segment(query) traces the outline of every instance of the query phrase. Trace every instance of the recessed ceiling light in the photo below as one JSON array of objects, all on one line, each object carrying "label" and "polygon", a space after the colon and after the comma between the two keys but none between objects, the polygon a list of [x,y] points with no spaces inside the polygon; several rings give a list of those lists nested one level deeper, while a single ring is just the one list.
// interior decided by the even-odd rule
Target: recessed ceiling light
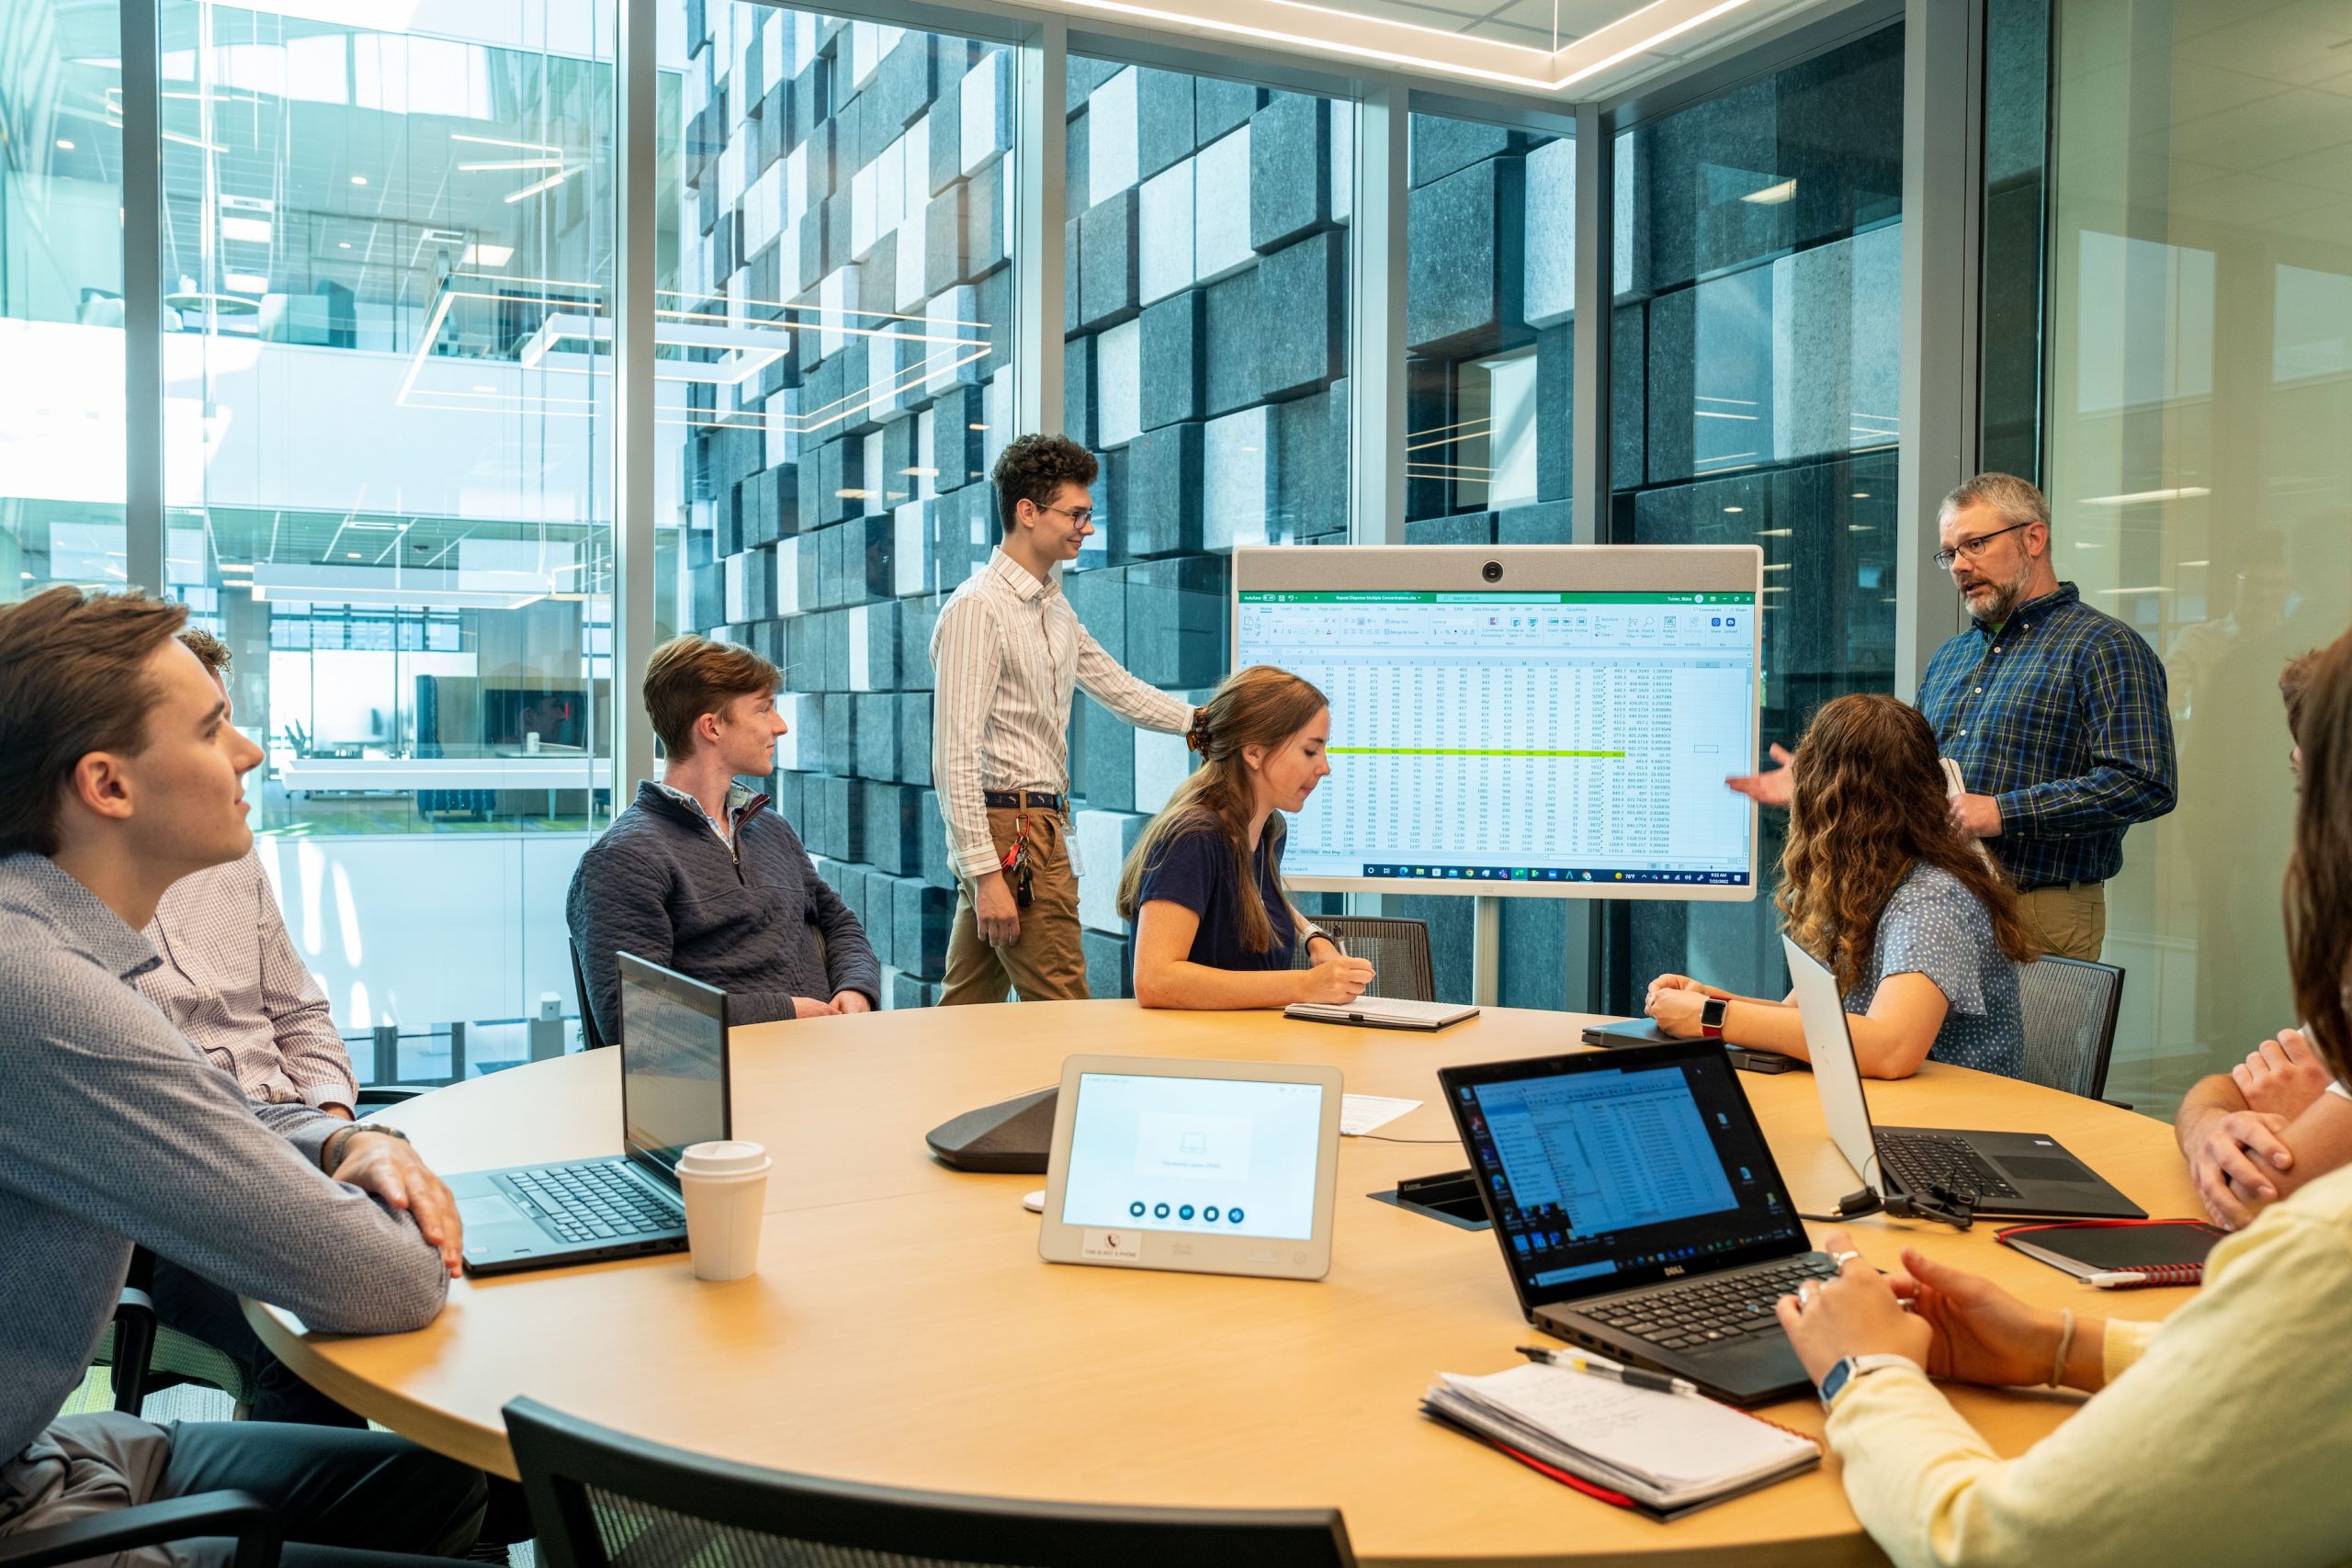
[{"label": "recessed ceiling light", "polygon": [[1870,492],[1852,492],[1851,499],[1871,499]]},{"label": "recessed ceiling light", "polygon": [[1737,506],[1730,506],[1724,508],[1725,513],[1735,514],[1743,513],[1745,508]]},{"label": "recessed ceiling light", "polygon": [[346,552],[346,558],[355,560],[362,558],[361,552],[354,551]]},{"label": "recessed ceiling light", "polygon": [[365,186],[369,183],[365,175],[355,174],[349,177],[350,184],[356,186]]},{"label": "recessed ceiling light", "polygon": [[55,144],[58,150],[65,152],[72,152],[75,150],[75,143],[70,139],[61,137],[56,140]]},{"label": "recessed ceiling light", "polygon": [[2138,503],[2199,498],[2210,495],[2211,491],[2205,487],[2186,486],[2174,489],[2164,489],[2102,496],[2084,499],[2079,505],[2120,506]]},{"label": "recessed ceiling light", "polygon": [[2206,568],[2211,566],[2210,559],[2181,560],[2177,564],[2183,569]]},{"label": "recessed ceiling light", "polygon": [[1796,193],[1797,183],[1794,177],[1745,195],[1739,199],[1748,203],[1761,205],[1781,204],[1792,200]]},{"label": "recessed ceiling light", "polygon": [[339,242],[339,248],[345,250],[348,250],[352,248],[350,242]]},{"label": "recessed ceiling light", "polygon": [[1758,536],[1762,537],[1788,537],[1792,536],[1792,529],[1786,527],[1758,530]]}]

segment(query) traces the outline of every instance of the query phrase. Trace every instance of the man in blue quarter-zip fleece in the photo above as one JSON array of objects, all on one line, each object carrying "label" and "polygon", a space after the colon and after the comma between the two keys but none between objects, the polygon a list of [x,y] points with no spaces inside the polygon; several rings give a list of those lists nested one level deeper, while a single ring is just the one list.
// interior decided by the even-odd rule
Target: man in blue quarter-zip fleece
[{"label": "man in blue quarter-zip fleece", "polygon": [[880,968],[856,917],[816,872],[792,827],[738,776],[766,777],[775,768],[775,741],[788,729],[775,705],[781,672],[747,649],[685,635],[662,645],[650,659],[642,690],[650,721],[669,759],[662,782],[641,782],[636,799],[582,857],[571,885],[566,913],[599,1033],[608,1043],[619,1040],[617,953],[627,952],[726,991],[733,1025],[870,1010],[880,1001]]},{"label": "man in blue quarter-zip fleece", "polygon": [[[59,1417],[113,1311],[135,1243],[230,1292],[282,1304],[320,1332],[387,1333],[418,1329],[436,1317],[461,1255],[460,1224],[449,1191],[398,1135],[293,1103],[254,1104],[128,983],[159,962],[145,929],[164,892],[184,875],[238,860],[251,846],[242,780],[263,754],[228,724],[223,693],[177,637],[187,610],[137,594],[91,595],[62,586],[0,609],[0,1540],[146,1502],[232,1487],[256,1495],[280,1515],[288,1564],[390,1563],[390,1552],[450,1554],[472,1544],[484,1509],[483,1477],[385,1433],[223,1421],[160,1427],[115,1411]],[[129,1565],[226,1563],[230,1542],[144,1549],[110,1560]]]}]

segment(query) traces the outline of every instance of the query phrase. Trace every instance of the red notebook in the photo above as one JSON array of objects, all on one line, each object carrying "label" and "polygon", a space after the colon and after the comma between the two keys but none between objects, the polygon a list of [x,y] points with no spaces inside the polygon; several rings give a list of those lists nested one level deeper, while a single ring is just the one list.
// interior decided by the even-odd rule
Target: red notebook
[{"label": "red notebook", "polygon": [[2205,1260],[2215,1243],[2228,1233],[2204,1222],[2192,1220],[2115,1220],[2014,1225],[1997,1231],[1996,1240],[2083,1280],[2100,1273],[2129,1272],[2143,1276],[2136,1284],[2114,1288],[2196,1285],[2201,1283]]}]

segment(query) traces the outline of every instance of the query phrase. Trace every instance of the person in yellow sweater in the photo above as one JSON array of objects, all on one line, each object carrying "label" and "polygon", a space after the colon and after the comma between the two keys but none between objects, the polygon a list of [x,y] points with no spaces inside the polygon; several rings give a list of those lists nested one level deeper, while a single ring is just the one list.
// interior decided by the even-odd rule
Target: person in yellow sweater
[{"label": "person in yellow sweater", "polygon": [[[2312,1179],[2214,1248],[2199,1296],[2159,1325],[2030,1308],[1987,1280],[1905,1250],[1905,1272],[1883,1277],[1852,1253],[1845,1232],[1826,1232],[1824,1247],[1844,1261],[1838,1278],[1779,1302],[1779,1317],[1829,1406],[1826,1433],[1860,1524],[1897,1565],[2219,1563],[2258,1561],[2269,1568],[2352,1562],[2352,1496],[2339,1490],[2342,1456],[2352,1451],[2352,1360],[2344,1354],[2341,1303],[2352,1298],[2352,1168]],[[2294,860],[2287,880],[2288,942],[2296,994],[2319,1052],[2339,1079],[2352,1067],[2346,955],[2352,953],[2352,636],[2326,650],[2310,693]],[[1998,1386],[2061,1384],[2095,1394],[2057,1430],[2017,1459],[2001,1460],[1934,1385],[1933,1378]]]}]

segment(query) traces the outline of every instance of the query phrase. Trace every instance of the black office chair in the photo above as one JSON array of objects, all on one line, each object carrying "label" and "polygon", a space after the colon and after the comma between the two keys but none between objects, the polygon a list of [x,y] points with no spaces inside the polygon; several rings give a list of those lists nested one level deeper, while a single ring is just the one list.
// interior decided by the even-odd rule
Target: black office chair
[{"label": "black office chair", "polygon": [[[1350,955],[1369,960],[1375,971],[1375,979],[1365,994],[1378,998],[1426,1001],[1436,1001],[1428,926],[1424,920],[1397,918],[1349,916],[1308,917],[1340,940]],[[1298,965],[1308,966],[1304,944],[1300,944]]]},{"label": "black office chair", "polygon": [[2024,1040],[2024,1079],[2090,1099],[2102,1099],[2117,1026],[2124,972],[2121,967],[2049,955],[2018,967]]},{"label": "black office chair", "polygon": [[69,1523],[0,1536],[0,1568],[44,1568],[104,1559],[135,1548],[207,1538],[233,1537],[236,1542],[233,1568],[277,1568],[283,1533],[276,1514],[256,1497],[242,1491],[220,1490],[101,1513]]},{"label": "black office chair", "polygon": [[1355,1560],[1337,1510],[1255,1511],[1117,1507],[967,1497],[828,1480],[762,1469],[624,1437],[525,1398],[505,1405],[503,1415],[537,1534],[537,1561],[548,1568],[606,1568],[618,1563],[696,1563],[717,1568],[800,1568],[829,1563],[849,1568],[1193,1568],[1204,1562],[1237,1562],[1270,1568],[1350,1568]]},{"label": "black office chair", "polygon": [[580,1013],[583,1050],[600,1050],[609,1043],[600,1033],[594,1015],[589,988],[576,942],[567,939]]},{"label": "black office chair", "polygon": [[152,1299],[154,1256],[145,1247],[134,1247],[124,1287],[119,1292],[111,1335],[100,1337],[92,1364],[108,1366],[117,1412],[139,1416],[149,1394],[190,1382],[219,1389],[232,1399],[234,1419],[244,1419],[250,1393],[240,1363],[212,1344],[159,1323]]}]

